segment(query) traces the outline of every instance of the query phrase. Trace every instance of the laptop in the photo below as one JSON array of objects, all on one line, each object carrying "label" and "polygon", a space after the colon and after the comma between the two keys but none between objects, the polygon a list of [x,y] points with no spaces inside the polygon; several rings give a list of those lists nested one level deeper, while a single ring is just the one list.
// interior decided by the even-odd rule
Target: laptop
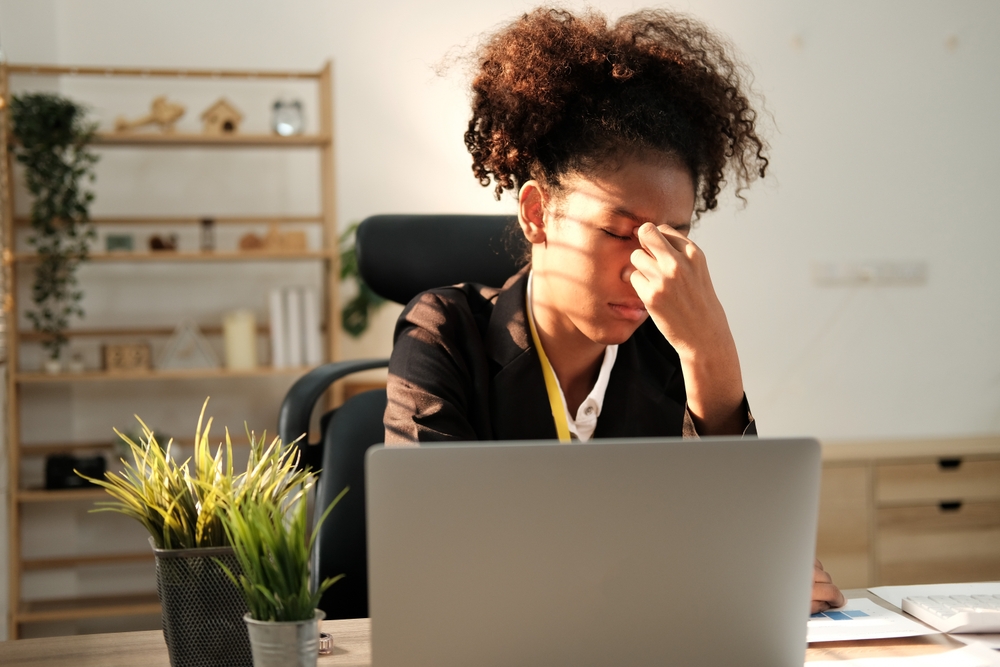
[{"label": "laptop", "polygon": [[646,665],[802,667],[806,645],[820,480],[820,446],[814,439],[627,439],[568,444],[526,441],[371,448],[366,459],[367,524],[373,667],[642,666]]}]

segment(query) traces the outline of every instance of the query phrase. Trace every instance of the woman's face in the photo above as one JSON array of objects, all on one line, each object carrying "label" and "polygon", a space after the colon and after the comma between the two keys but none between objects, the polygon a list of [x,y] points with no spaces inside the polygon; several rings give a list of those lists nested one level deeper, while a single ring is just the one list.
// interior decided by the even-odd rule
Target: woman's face
[{"label": "woman's face", "polygon": [[[533,290],[533,309],[536,319],[544,319],[552,335],[581,335],[603,345],[623,343],[648,316],[629,280],[633,269],[629,255],[640,247],[634,231],[645,222],[670,226],[686,236],[690,230],[695,200],[694,182],[687,169],[672,162],[625,158],[616,170],[591,174],[570,174],[563,178],[559,191],[547,197],[539,188],[537,195],[543,223],[541,237],[526,233],[532,242]],[[522,188],[522,219],[532,211],[525,208],[525,192]]]}]

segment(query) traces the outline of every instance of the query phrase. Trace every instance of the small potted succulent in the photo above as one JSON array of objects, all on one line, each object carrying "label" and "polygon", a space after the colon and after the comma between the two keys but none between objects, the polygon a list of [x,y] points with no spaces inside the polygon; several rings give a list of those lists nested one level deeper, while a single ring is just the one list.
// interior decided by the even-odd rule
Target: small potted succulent
[{"label": "small potted succulent", "polygon": [[301,496],[311,483],[312,475],[308,470],[297,470],[297,448],[283,445],[278,437],[267,443],[265,434],[258,438],[248,430],[249,456],[245,471],[234,470],[232,441],[227,428],[224,449],[221,444],[213,451],[208,442],[212,419],[204,420],[207,398],[198,419],[193,455],[179,464],[173,457],[173,440],[162,447],[151,429],[136,416],[143,430],[138,442],[116,430],[129,449],[132,461],[125,461],[122,472],[107,472],[104,479],[89,480],[105,488],[115,500],[101,503],[97,511],[114,511],[133,517],[147,528],[156,558],[157,587],[162,609],[163,630],[172,667],[247,667],[252,661],[249,639],[243,617],[248,609],[241,594],[227,575],[241,571],[223,518],[237,514],[241,508],[272,502],[284,505]]},{"label": "small potted succulent", "polygon": [[313,531],[308,531],[306,500],[303,492],[285,501],[267,497],[253,499],[240,506],[231,504],[224,520],[224,526],[242,572],[237,573],[220,561],[220,566],[242,593],[249,609],[244,619],[248,627],[254,667],[316,667],[319,646],[319,623],[325,616],[316,606],[325,591],[344,575],[330,578],[311,586],[309,568],[310,555],[319,527],[336,504],[348,492],[346,487],[321,515]]}]

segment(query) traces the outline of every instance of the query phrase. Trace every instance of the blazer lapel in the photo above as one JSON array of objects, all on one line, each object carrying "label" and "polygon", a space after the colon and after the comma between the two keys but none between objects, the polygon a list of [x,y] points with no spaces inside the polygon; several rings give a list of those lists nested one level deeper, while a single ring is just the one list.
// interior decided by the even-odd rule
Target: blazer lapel
[{"label": "blazer lapel", "polygon": [[532,343],[526,319],[527,266],[507,282],[497,298],[489,324],[485,343],[490,362],[490,411],[495,440],[507,440],[547,438],[555,439],[557,436],[538,355]]},{"label": "blazer lapel", "polygon": [[[618,354],[610,377],[601,412],[594,434],[595,438],[648,436],[652,434],[673,435],[681,433],[685,410],[685,400],[683,380],[675,360],[669,359],[648,340],[648,335],[662,336],[648,320],[629,340],[619,346]],[[647,327],[652,327],[652,331],[642,331]]]}]

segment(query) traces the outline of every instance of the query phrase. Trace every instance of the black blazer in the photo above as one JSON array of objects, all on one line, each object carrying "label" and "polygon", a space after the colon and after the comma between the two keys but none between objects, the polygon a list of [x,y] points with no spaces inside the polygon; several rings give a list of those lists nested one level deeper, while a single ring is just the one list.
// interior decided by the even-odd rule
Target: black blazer
[{"label": "black blazer", "polygon": [[[457,440],[553,439],[557,436],[538,355],[526,321],[527,269],[523,269],[499,289],[469,283],[434,289],[418,295],[406,306],[397,323],[387,382],[386,443]],[[594,434],[594,438],[672,436],[698,437],[686,408],[685,387],[678,356],[650,319],[646,320],[625,343],[620,344]],[[744,434],[755,434],[755,426],[747,408],[748,427]]]}]

